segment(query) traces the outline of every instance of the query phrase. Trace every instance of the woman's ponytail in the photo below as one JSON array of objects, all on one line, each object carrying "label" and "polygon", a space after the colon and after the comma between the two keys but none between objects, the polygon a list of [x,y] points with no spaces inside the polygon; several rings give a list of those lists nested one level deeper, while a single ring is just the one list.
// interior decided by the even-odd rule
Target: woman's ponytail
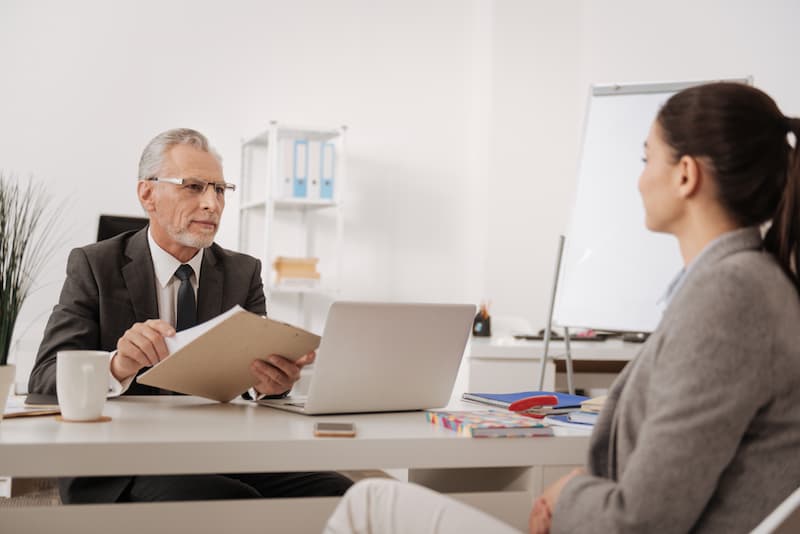
[{"label": "woman's ponytail", "polygon": [[790,276],[800,292],[800,279],[798,271],[800,267],[800,118],[790,118],[785,118],[787,131],[793,134],[794,140],[794,146],[788,150],[788,157],[785,188],[772,221],[772,225],[766,236],[765,241],[766,248],[775,255],[780,264]]}]

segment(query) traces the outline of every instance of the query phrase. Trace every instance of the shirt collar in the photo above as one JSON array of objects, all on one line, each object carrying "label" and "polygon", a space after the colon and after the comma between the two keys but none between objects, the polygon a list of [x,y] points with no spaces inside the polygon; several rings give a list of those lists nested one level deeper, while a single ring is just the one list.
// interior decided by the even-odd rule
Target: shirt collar
[{"label": "shirt collar", "polygon": [[670,302],[678,290],[683,284],[685,280],[688,268],[684,267],[675,275],[668,285],[666,291],[659,299],[657,303],[663,311],[667,308]]},{"label": "shirt collar", "polygon": [[[148,241],[154,268],[155,275],[159,285],[162,289],[167,287],[177,269],[182,263],[162,248],[155,242],[150,229],[148,229]],[[201,248],[196,255],[186,262],[193,270],[195,278],[199,282],[200,267],[201,267],[204,249]]]}]

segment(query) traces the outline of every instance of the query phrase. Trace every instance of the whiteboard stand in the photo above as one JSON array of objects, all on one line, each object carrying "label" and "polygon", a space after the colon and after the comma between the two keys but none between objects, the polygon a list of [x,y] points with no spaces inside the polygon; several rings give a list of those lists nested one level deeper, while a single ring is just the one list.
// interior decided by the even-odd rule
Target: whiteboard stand
[{"label": "whiteboard stand", "polygon": [[[542,391],[544,384],[545,372],[548,359],[554,359],[549,353],[549,346],[553,324],[553,313],[564,246],[565,239],[564,235],[559,235],[558,246],[551,295],[547,317],[548,317],[544,335],[544,351],[541,360],[538,387],[538,391]],[[570,394],[575,394],[573,380],[573,367],[572,363],[569,337],[570,335],[568,327],[564,327],[565,354],[568,390]]]}]

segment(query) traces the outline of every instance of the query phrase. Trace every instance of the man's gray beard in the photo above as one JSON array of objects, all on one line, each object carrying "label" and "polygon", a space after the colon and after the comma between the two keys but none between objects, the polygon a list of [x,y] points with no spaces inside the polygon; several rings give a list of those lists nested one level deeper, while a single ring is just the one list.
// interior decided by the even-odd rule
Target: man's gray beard
[{"label": "man's gray beard", "polygon": [[179,232],[170,232],[171,236],[174,240],[182,245],[193,248],[202,249],[210,247],[214,240],[215,235],[203,237],[193,235],[187,231],[181,231]]}]

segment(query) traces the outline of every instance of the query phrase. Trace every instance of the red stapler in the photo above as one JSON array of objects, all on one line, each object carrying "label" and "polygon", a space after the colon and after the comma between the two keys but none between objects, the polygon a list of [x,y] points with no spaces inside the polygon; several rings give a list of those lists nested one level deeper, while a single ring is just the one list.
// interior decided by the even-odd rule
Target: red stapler
[{"label": "red stapler", "polygon": [[508,407],[508,411],[519,412],[524,412],[542,406],[554,406],[558,404],[558,398],[554,395],[548,395],[536,395],[520,399],[512,403]]}]

